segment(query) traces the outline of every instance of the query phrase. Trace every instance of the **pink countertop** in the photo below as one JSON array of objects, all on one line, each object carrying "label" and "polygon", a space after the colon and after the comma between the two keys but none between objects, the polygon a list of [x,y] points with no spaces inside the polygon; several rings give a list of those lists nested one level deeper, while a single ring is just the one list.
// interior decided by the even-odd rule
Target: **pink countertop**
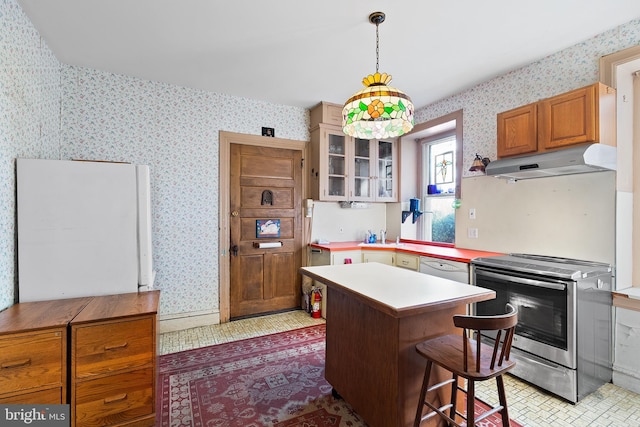
[{"label": "pink countertop", "polygon": [[362,242],[353,241],[349,242],[336,242],[325,244],[312,243],[310,246],[331,251],[362,250],[369,250],[392,251],[415,254],[422,256],[427,256],[469,263],[474,258],[496,256],[505,254],[501,253],[460,248],[403,241],[397,246],[392,242],[385,246],[361,245]]}]

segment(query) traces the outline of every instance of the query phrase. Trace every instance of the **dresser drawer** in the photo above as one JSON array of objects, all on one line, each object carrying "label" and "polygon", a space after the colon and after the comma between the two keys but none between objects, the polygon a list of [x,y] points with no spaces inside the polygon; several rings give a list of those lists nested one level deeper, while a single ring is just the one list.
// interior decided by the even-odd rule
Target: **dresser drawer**
[{"label": "dresser drawer", "polygon": [[66,399],[63,399],[62,394],[62,388],[60,387],[50,389],[22,394],[13,395],[9,397],[0,398],[0,404],[59,404],[66,403]]},{"label": "dresser drawer", "polygon": [[153,368],[148,368],[135,371],[96,379],[78,383],[75,392],[75,414],[72,414],[76,427],[85,426],[94,426],[119,425],[138,418],[154,416]]},{"label": "dresser drawer", "polygon": [[62,386],[64,379],[63,361],[65,349],[62,332],[54,331],[52,332],[25,334],[17,334],[0,338],[0,394],[13,393],[18,391],[51,386]]},{"label": "dresser drawer", "polygon": [[139,368],[153,362],[154,346],[154,320],[151,316],[140,319],[126,321],[74,326],[73,330],[74,360],[74,370],[72,374],[77,380],[97,375],[106,374],[122,370]]}]

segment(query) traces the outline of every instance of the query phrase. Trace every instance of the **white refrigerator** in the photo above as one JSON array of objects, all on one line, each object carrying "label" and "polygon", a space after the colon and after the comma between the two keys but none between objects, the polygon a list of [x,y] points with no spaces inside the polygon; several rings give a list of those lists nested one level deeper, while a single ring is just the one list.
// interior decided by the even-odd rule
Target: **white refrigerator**
[{"label": "white refrigerator", "polygon": [[150,191],[148,166],[106,162],[29,159],[17,159],[18,294],[20,302],[36,301],[134,292],[151,289],[153,285]]}]

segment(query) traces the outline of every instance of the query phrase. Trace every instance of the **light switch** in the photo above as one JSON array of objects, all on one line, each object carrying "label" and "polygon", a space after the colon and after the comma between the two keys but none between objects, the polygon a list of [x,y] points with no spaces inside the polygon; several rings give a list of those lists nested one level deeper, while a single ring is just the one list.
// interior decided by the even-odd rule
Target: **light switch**
[{"label": "light switch", "polygon": [[470,208],[469,211],[469,218],[472,219],[476,219],[476,212],[475,208]]}]

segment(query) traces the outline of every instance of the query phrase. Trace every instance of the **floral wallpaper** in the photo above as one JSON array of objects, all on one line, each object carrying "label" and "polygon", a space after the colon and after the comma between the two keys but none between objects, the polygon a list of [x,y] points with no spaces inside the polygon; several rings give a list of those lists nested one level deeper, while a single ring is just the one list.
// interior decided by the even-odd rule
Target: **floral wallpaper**
[{"label": "floral wallpaper", "polygon": [[153,254],[156,287],[162,291],[160,315],[213,312],[218,310],[218,197],[218,134],[220,130],[249,134],[260,134],[262,126],[274,127],[279,138],[308,140],[308,113],[305,109],[274,105],[248,99],[233,97],[75,67],[64,67],[62,79],[63,92],[62,139],[61,157],[121,161],[150,165],[152,188]]},{"label": "floral wallpaper", "polygon": [[[603,33],[585,41],[528,65],[478,85],[468,90],[419,109],[415,115],[416,123],[424,122],[458,110],[463,109],[463,134],[464,144],[463,165],[471,165],[476,153],[494,160],[497,155],[496,139],[497,129],[496,113],[504,111],[594,83],[599,80],[599,60],[603,56],[640,44],[640,20],[633,20],[626,24]],[[464,176],[479,174],[465,169]]]},{"label": "floral wallpaper", "polygon": [[0,310],[12,305],[15,299],[17,278],[16,269],[15,172],[15,159],[19,157],[42,158],[57,158],[60,142],[60,127],[59,123],[61,98],[60,77],[60,64],[34,28],[15,0],[0,0]]},{"label": "floral wallpaper", "polygon": [[[260,134],[262,126],[274,127],[279,138],[309,140],[307,110],[191,89],[60,64],[14,0],[0,0],[0,165],[0,310],[14,303],[16,281],[15,158],[88,159],[123,161],[149,165],[151,170],[153,223],[153,254],[157,288],[162,290],[160,315],[168,316],[218,312],[218,199],[225,196],[218,193],[218,135],[221,130],[249,134]],[[597,81],[600,56],[640,43],[640,21],[636,20],[532,64],[416,111],[418,123],[464,108],[465,164],[470,164],[476,152],[495,159],[495,113]]]}]

